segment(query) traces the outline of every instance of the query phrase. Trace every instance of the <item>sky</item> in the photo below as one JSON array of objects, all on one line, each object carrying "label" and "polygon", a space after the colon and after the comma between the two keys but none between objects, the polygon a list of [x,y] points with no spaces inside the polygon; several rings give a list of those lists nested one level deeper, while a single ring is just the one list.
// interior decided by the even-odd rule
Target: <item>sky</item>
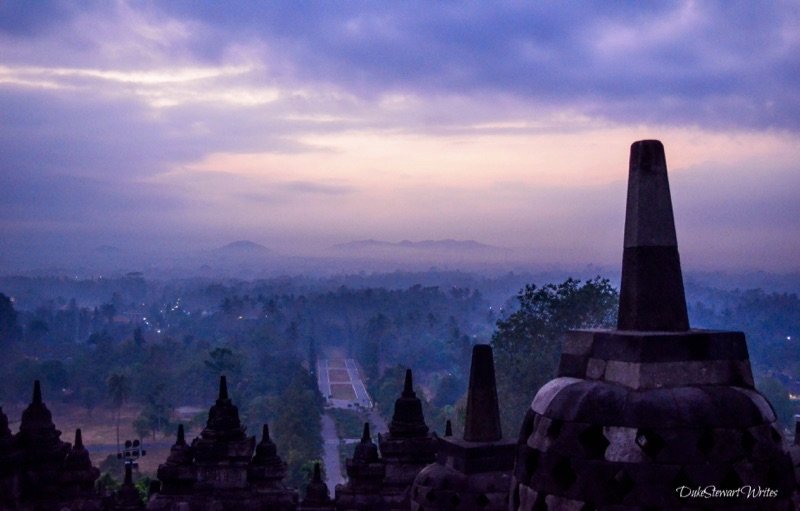
[{"label": "sky", "polygon": [[471,239],[524,252],[536,264],[617,264],[621,257],[629,146],[635,140],[657,138],[665,143],[682,260],[688,268],[800,271],[800,3],[795,1],[557,2],[209,2],[163,1],[32,2],[0,1],[0,264],[43,261],[108,245],[129,251],[198,250],[245,238],[285,253],[314,253],[351,240]]}]

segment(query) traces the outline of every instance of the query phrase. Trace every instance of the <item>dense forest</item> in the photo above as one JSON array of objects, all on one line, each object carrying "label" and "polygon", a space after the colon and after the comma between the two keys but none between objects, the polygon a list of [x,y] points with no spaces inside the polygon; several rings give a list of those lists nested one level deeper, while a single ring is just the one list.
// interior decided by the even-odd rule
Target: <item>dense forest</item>
[{"label": "dense forest", "polygon": [[[618,296],[613,284],[603,278],[533,282],[517,274],[489,277],[457,273],[429,272],[425,274],[338,277],[334,279],[284,278],[257,281],[147,280],[140,274],[92,279],[8,277],[0,278],[0,342],[4,355],[0,360],[0,403],[19,406],[29,399],[32,380],[40,379],[50,401],[81,410],[89,417],[96,408],[116,411],[116,422],[122,420],[120,410],[134,408],[137,412],[128,425],[140,436],[156,442],[173,435],[179,420],[195,435],[204,426],[205,411],[215,398],[219,375],[227,375],[232,396],[251,435],[257,432],[268,422],[281,455],[290,464],[289,484],[300,485],[322,450],[321,423],[324,400],[317,387],[316,358],[338,356],[357,359],[365,374],[368,389],[384,418],[390,418],[406,366],[412,368],[430,428],[441,432],[446,418],[460,428],[472,344],[482,342],[494,345],[504,435],[515,436],[525,409],[538,388],[553,376],[563,332],[571,328],[614,326]],[[748,290],[727,290],[692,284],[687,286],[692,326],[745,331],[759,388],[770,398],[785,428],[790,425],[800,391],[800,301],[796,294]],[[339,412],[340,430],[359,430],[359,421]],[[189,409],[195,411],[189,418],[177,412]]]}]

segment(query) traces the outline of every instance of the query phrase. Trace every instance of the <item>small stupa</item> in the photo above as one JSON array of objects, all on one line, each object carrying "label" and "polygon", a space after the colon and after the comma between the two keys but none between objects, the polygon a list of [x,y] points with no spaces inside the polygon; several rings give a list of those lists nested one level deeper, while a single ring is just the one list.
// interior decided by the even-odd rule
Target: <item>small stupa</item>
[{"label": "small stupa", "polygon": [[330,497],[328,488],[322,478],[321,467],[319,462],[315,462],[311,479],[306,488],[305,496],[300,504],[299,511],[335,511],[335,506],[334,502]]},{"label": "small stupa", "polygon": [[384,461],[379,458],[377,445],[372,441],[369,422],[365,422],[363,429],[362,438],[355,448],[353,457],[346,460],[347,483],[336,485],[335,492],[336,508],[340,511],[358,511],[381,510],[385,508],[381,494],[382,484],[386,474],[386,467]]},{"label": "small stupa", "polygon": [[386,509],[408,510],[409,506],[409,490],[417,474],[427,465],[435,461],[438,442],[437,438],[431,433],[424,419],[421,401],[413,390],[413,377],[411,369],[406,369],[403,391],[395,403],[394,412],[387,434],[378,434],[380,454],[386,465],[386,475],[383,483],[382,492]]},{"label": "small stupa", "polygon": [[515,446],[513,441],[503,439],[500,421],[493,357],[491,346],[479,344],[473,347],[463,439],[449,436],[439,439],[438,452],[436,462],[425,467],[415,478],[411,491],[411,509],[415,511],[428,510],[476,510],[499,511],[507,509]]}]

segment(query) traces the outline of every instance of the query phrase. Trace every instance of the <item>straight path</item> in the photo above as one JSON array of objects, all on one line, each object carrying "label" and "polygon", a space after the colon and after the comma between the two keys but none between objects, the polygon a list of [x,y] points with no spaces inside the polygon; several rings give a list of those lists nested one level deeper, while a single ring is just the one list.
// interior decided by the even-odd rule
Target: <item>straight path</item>
[{"label": "straight path", "polygon": [[[328,405],[338,408],[350,408],[356,405],[366,409],[370,409],[374,406],[359,372],[357,362],[353,359],[344,359],[344,369],[340,365],[336,367],[331,366],[330,360],[326,359],[321,359],[317,361],[317,375],[319,390],[325,398]],[[348,398],[344,399],[333,397],[332,386],[330,375],[330,371],[336,369],[337,371],[346,370],[349,381],[340,381],[339,377],[333,384],[337,385],[337,389],[341,390],[338,386],[348,386],[352,387],[355,399]],[[335,362],[341,362],[341,359],[336,359]],[[343,394],[337,393],[338,397]]]},{"label": "straight path", "polygon": [[364,384],[361,378],[356,364],[353,359],[346,359],[345,363],[353,387],[356,394],[356,401],[362,406],[366,408],[370,408],[372,404]]},{"label": "straight path", "polygon": [[344,483],[338,449],[339,442],[334,421],[332,417],[327,414],[322,414],[322,435],[324,442],[323,462],[325,467],[326,484],[332,497],[335,493],[335,488],[336,484]]},{"label": "straight path", "polygon": [[328,360],[323,359],[317,361],[317,367],[318,383],[320,391],[325,399],[327,400],[331,394],[331,390],[330,383],[328,368]]}]

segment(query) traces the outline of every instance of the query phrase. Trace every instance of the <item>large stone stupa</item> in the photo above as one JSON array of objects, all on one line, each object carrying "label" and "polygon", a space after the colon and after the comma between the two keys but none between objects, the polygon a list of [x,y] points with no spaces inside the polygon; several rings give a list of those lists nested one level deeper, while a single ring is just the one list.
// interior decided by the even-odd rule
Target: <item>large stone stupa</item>
[{"label": "large stone stupa", "polygon": [[668,510],[687,509],[792,510],[791,497],[795,483],[790,459],[770,403],[754,388],[744,333],[691,329],[688,320],[663,145],[657,140],[636,141],[631,148],[618,328],[614,330],[572,331],[565,340],[557,377],[540,389],[527,413],[520,432],[509,508],[515,510]]}]

